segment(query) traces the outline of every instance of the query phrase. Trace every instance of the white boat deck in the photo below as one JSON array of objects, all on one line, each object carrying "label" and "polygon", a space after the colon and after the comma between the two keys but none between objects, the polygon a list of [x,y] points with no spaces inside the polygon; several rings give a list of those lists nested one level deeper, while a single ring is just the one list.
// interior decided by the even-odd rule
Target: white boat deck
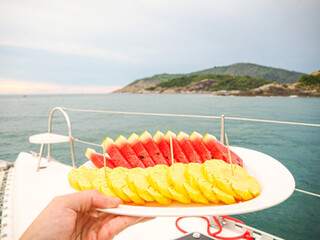
[{"label": "white boat deck", "polygon": [[[10,169],[9,176],[9,186],[6,192],[6,205],[8,208],[3,211],[3,214],[8,216],[2,220],[2,225],[7,225],[2,231],[2,239],[18,239],[30,224],[54,197],[75,191],[69,185],[67,181],[67,175],[71,167],[55,161],[48,162],[44,157],[41,162],[41,170],[37,171],[38,158],[26,153],[20,153],[15,163],[15,167]],[[175,226],[176,217],[159,217],[146,223],[141,223],[131,227],[122,232],[115,238],[116,240],[133,239],[152,239],[156,240],[171,239],[176,239],[188,234],[181,233]],[[187,218],[182,220],[180,226],[189,232],[199,232],[207,236],[206,223],[203,219],[197,218]],[[243,229],[238,229],[239,232],[231,231],[228,229],[224,229],[221,236],[237,236]],[[274,239],[272,238],[256,238],[259,239]],[[17,184],[23,182],[23,187]],[[188,239],[197,239],[192,237]],[[212,229],[213,233],[216,230]]]},{"label": "white boat deck", "polygon": [[[70,188],[65,183],[67,175],[71,168],[72,167],[53,161],[48,162],[44,157],[41,162],[41,170],[37,172],[38,158],[34,157],[30,154],[26,153],[20,153],[15,163],[15,167],[13,169],[9,197],[7,201],[11,204],[8,208],[8,217],[7,230],[8,239],[18,239],[25,230],[52,198],[70,192]],[[24,183],[23,187],[17,183]]]}]

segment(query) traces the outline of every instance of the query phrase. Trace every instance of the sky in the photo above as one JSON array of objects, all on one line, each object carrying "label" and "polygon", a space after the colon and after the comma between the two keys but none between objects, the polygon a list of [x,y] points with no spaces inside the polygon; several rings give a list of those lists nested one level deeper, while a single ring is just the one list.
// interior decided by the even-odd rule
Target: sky
[{"label": "sky", "polygon": [[224,66],[242,62],[247,62],[306,73],[310,73],[320,69],[320,0],[314,0],[169,0],[119,0],[115,1],[103,0],[88,1],[80,0],[15,0],[0,0],[0,94],[85,93],[106,93],[126,85],[137,79],[163,73],[187,73],[217,66]]}]

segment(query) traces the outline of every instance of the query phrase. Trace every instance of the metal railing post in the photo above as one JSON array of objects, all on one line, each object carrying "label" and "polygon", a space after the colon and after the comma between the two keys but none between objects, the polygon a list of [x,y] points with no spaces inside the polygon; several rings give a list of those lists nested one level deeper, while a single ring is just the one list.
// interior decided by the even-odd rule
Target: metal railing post
[{"label": "metal railing post", "polygon": [[220,141],[223,145],[224,143],[224,123],[225,115],[221,115],[221,126],[220,137]]},{"label": "metal railing post", "polygon": [[[75,157],[74,150],[74,146],[73,144],[74,140],[72,136],[71,126],[69,117],[64,108],[58,107],[54,107],[51,112],[49,117],[48,128],[48,133],[51,133],[52,119],[54,112],[58,110],[63,114],[66,120],[68,128],[68,131],[70,144],[72,159],[72,163],[74,168],[76,168]],[[51,150],[51,146],[52,145],[48,144],[48,153],[47,157],[49,161],[50,160]]]}]

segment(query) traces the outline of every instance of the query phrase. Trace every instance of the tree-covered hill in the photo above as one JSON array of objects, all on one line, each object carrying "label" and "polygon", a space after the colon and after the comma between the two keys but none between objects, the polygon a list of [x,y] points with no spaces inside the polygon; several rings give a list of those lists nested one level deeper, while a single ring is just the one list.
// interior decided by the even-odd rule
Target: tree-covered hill
[{"label": "tree-covered hill", "polygon": [[307,74],[301,76],[297,82],[297,84],[295,85],[303,87],[308,88],[320,87],[320,71],[314,73],[309,75]]},{"label": "tree-covered hill", "polygon": [[246,91],[272,82],[262,79],[260,79],[248,76],[223,75],[219,74],[203,74],[201,75],[190,75],[174,78],[170,80],[164,81],[160,83],[153,87],[147,88],[146,90],[176,89],[192,92],[193,91],[208,91],[231,90],[235,90]]},{"label": "tree-covered hill", "polygon": [[250,76],[267,80],[280,83],[295,83],[303,73],[276,68],[263,66],[255,64],[247,63],[238,63],[227,66],[219,67],[215,67],[207,69],[192,73],[193,74],[205,74],[209,73],[214,74],[226,74],[244,76]]},{"label": "tree-covered hill", "polygon": [[[170,74],[166,73],[162,74],[158,74],[153,76],[140,79],[134,81],[123,88],[116,91],[122,93],[120,92],[136,93],[143,92],[147,89],[154,88],[157,84],[177,78],[184,77],[188,78],[188,76],[210,74],[226,75],[247,76],[279,83],[294,83],[304,74],[302,73],[276,68],[263,66],[255,64],[247,63],[238,63],[227,66],[217,67],[211,68],[186,74]],[[231,83],[226,83],[227,85],[235,87],[239,84],[240,79],[235,85],[231,80],[227,80]],[[242,87],[245,85],[244,82],[247,81],[248,86],[246,87],[251,88],[249,81],[243,79]],[[222,84],[225,85],[222,81],[214,88],[221,88]]]}]

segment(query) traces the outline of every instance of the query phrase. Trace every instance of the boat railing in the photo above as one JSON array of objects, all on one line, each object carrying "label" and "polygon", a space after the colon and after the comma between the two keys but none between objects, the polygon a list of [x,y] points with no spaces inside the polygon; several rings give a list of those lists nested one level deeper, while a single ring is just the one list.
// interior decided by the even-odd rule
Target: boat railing
[{"label": "boat railing", "polygon": [[[249,118],[231,117],[223,115],[219,116],[202,115],[180,114],[159,113],[137,112],[118,111],[102,110],[97,110],[83,109],[60,107],[56,107],[52,109],[49,118],[48,129],[48,133],[52,135],[52,120],[53,116],[56,111],[60,111],[64,116],[66,120],[68,128],[68,136],[66,136],[70,144],[73,167],[77,168],[75,158],[74,147],[73,143],[77,142],[101,148],[105,156],[104,148],[99,144],[94,143],[76,138],[72,134],[71,125],[69,117],[67,112],[77,112],[96,113],[128,115],[133,115],[152,116],[163,117],[186,118],[216,119],[220,119],[220,142],[224,143],[225,124],[226,120],[245,121],[256,122],[295,125],[313,127],[320,127],[320,124],[308,123],[297,122],[283,121],[260,119]],[[318,197],[320,197],[320,194],[318,194],[303,190],[295,188],[295,190],[300,192]],[[51,157],[51,146],[52,142],[56,143],[57,141],[47,141],[48,147],[48,154],[47,158],[50,159]],[[42,154],[40,149],[39,167]]]}]

